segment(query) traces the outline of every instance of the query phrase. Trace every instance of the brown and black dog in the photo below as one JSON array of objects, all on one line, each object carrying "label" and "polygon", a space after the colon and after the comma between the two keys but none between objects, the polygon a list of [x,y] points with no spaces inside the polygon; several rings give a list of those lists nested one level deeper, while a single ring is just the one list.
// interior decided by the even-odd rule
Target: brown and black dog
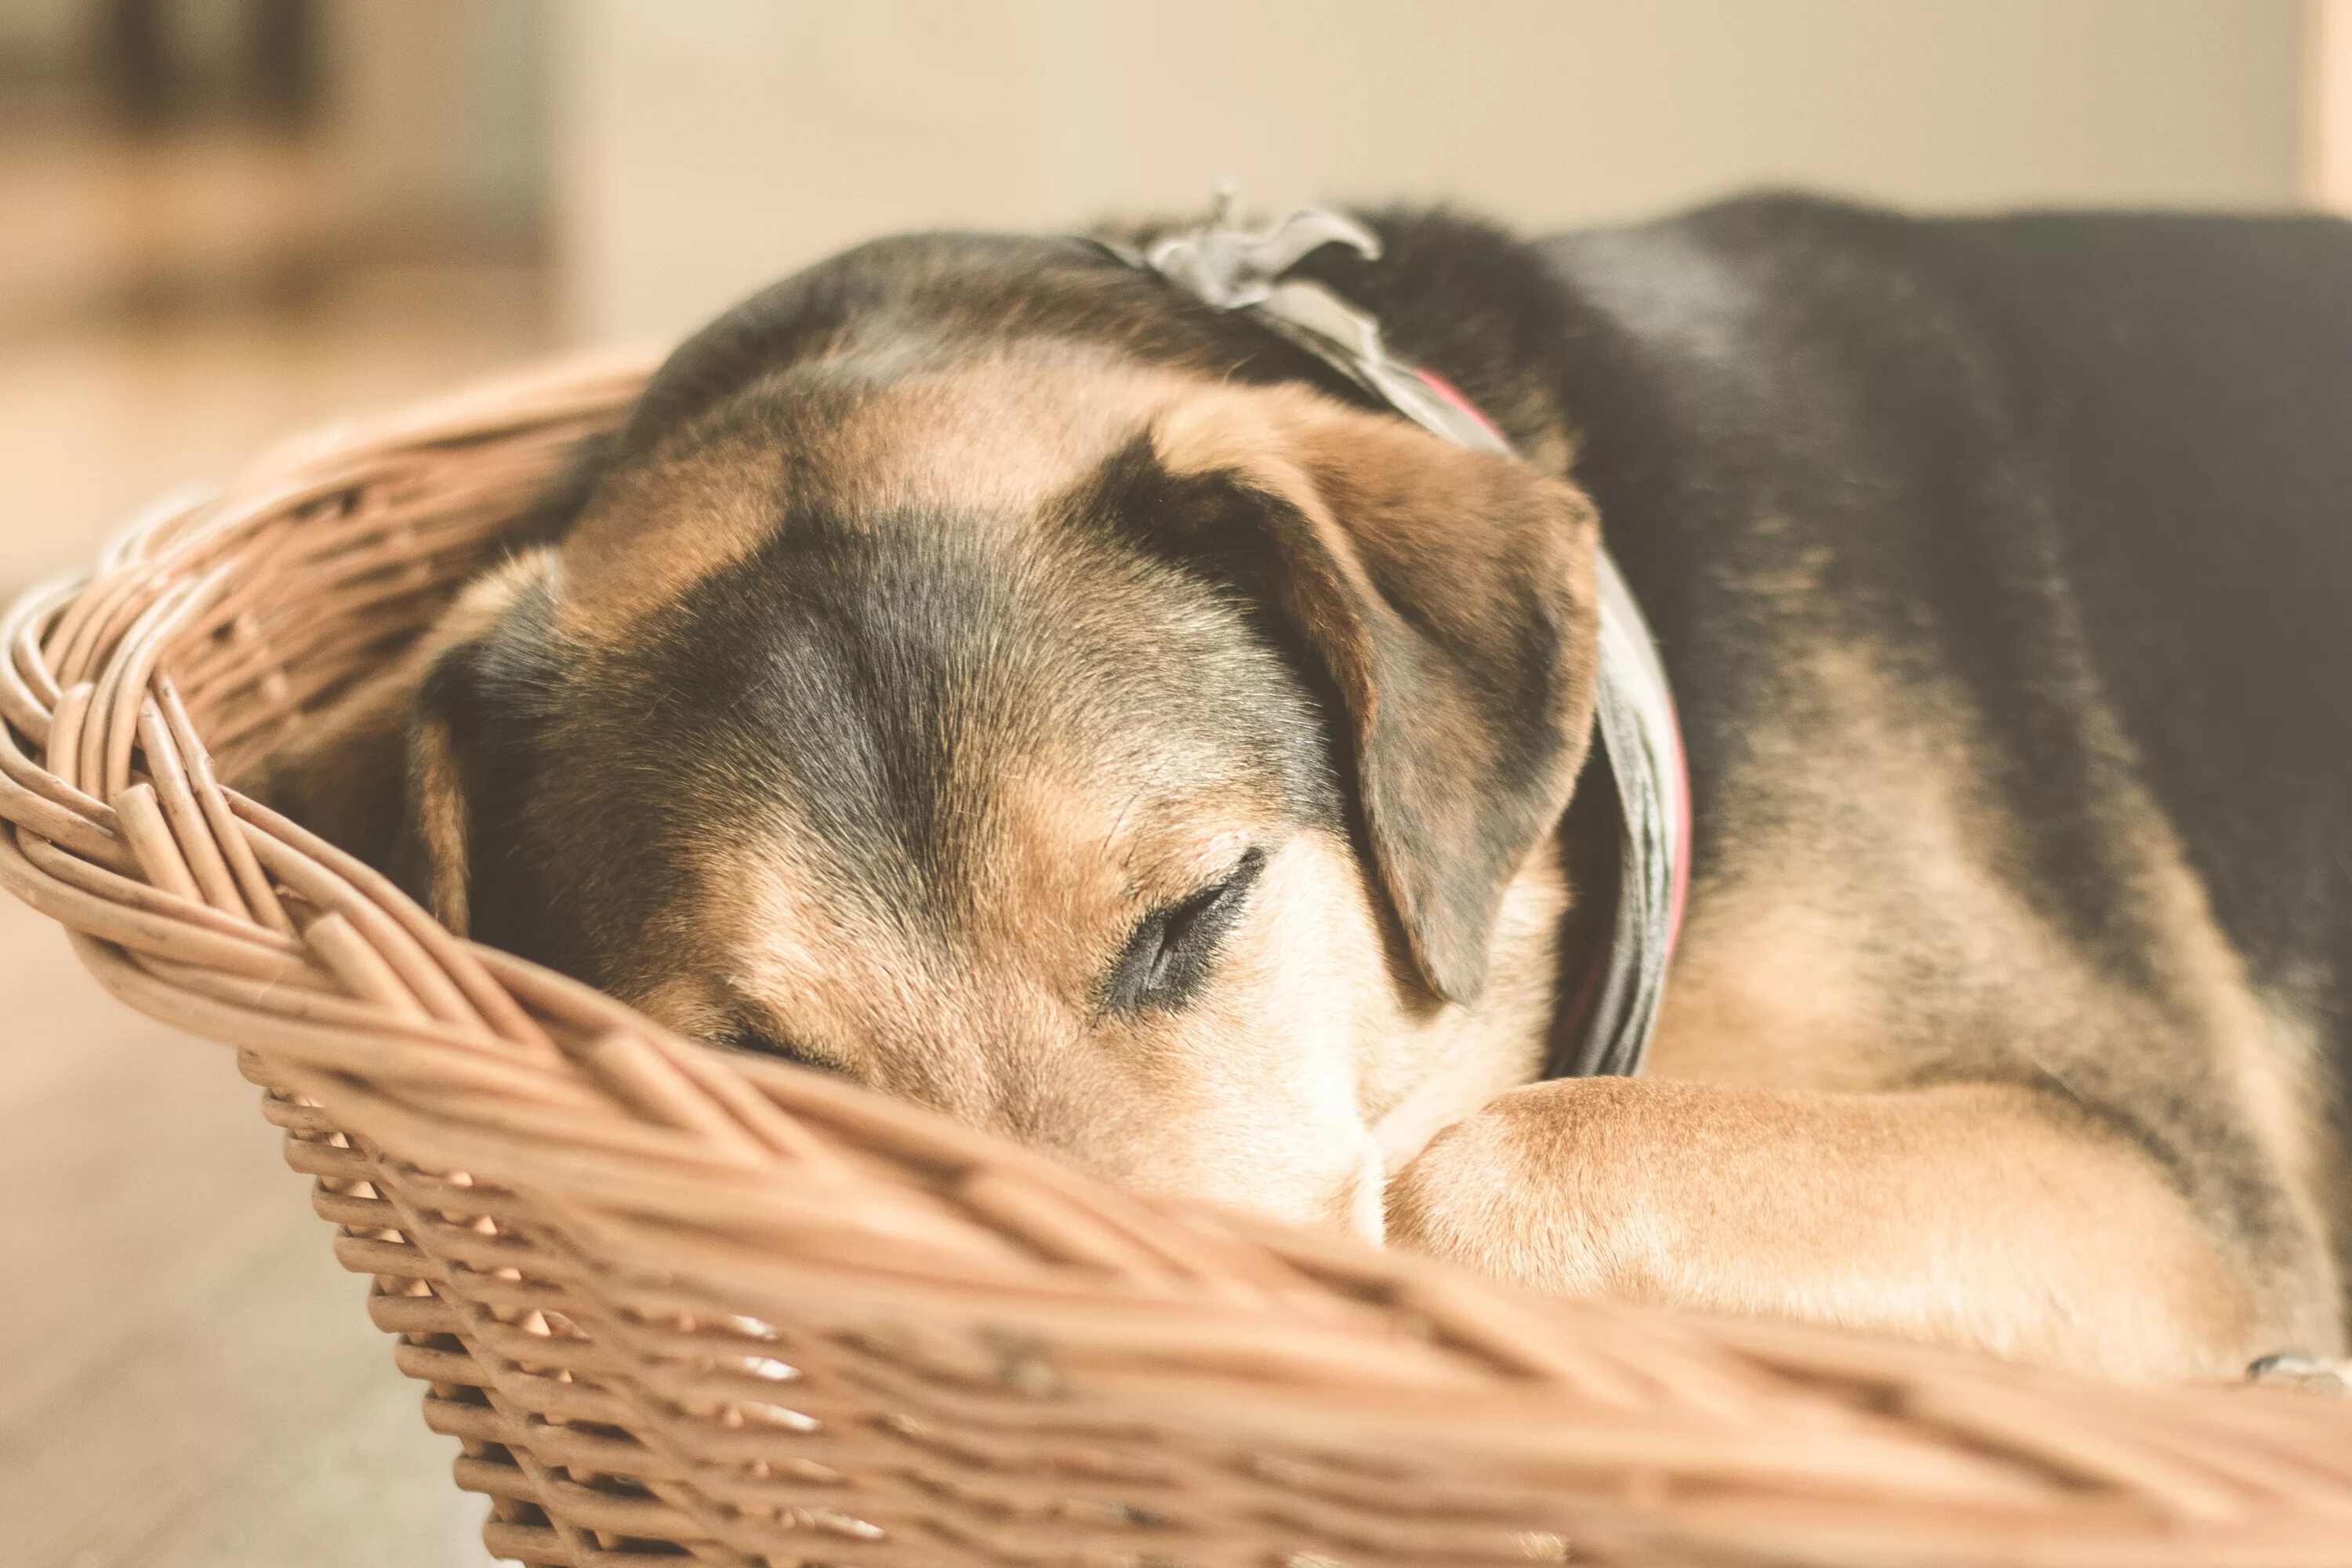
[{"label": "brown and black dog", "polygon": [[[1864,1325],[2131,1375],[2226,1374],[2273,1351],[2343,1354],[2352,1252],[2352,227],[2327,221],[2091,216],[1921,221],[1800,198],[1766,196],[1650,225],[1525,244],[1445,213],[1372,214],[1381,260],[1326,247],[1300,268],[1380,317],[1395,351],[1449,377],[1508,432],[1521,459],[1459,449],[1407,424],[1283,341],[1070,239],[941,234],[869,244],[762,292],[680,347],[522,552],[267,781],[280,800],[406,875],[453,927],[594,981],[688,1034],[821,1066],[1138,1184],[1388,1237],[1534,1286]],[[1644,1076],[1540,1081],[1564,975],[1585,973],[1616,853],[1609,792],[1582,784],[1593,725],[1596,542],[1602,530],[1654,623],[1685,717],[1696,834],[1689,919]]]}]

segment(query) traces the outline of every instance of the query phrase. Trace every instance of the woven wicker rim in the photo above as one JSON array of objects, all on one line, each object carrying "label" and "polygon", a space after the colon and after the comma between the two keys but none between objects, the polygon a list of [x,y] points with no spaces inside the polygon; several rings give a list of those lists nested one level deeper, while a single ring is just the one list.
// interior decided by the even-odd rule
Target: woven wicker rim
[{"label": "woven wicker rim", "polygon": [[555,470],[570,444],[625,414],[645,363],[574,363],[286,447],[219,496],[167,502],[134,522],[83,580],[28,594],[0,626],[0,883],[68,928],[79,956],[109,991],[148,1015],[239,1048],[349,1267],[375,1279],[370,1310],[428,1392],[427,1420],[462,1440],[457,1481],[491,1496],[494,1552],[579,1568],[687,1555],[720,1563],[1675,1562],[2185,1564],[2352,1563],[2352,1404],[2260,1389],[2129,1388],[1834,1331],[1522,1296],[1416,1259],[1102,1185],[1004,1142],[793,1067],[694,1047],[585,987],[450,935],[374,871],[218,783],[423,627]]}]

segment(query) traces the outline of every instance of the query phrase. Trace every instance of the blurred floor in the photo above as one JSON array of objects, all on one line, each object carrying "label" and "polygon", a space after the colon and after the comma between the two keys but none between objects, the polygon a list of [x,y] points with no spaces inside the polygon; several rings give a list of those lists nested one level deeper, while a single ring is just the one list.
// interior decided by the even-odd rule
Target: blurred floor
[{"label": "blurred floor", "polygon": [[[54,925],[0,895],[0,1558],[15,1568],[255,1568],[331,1563],[349,1568],[470,1568],[488,1561],[475,1536],[483,1505],[449,1484],[453,1443],[424,1430],[417,1398],[363,1313],[364,1284],[332,1262],[329,1238],[225,1047],[187,1038],[127,1012],[84,977]],[[521,268],[469,267],[375,272],[312,283],[295,299],[112,314],[0,340],[0,593],[79,564],[128,511],[162,489],[230,473],[258,448],[299,426],[431,391],[548,347],[539,279]]]},{"label": "blurred floor", "polygon": [[129,512],[170,487],[226,477],[256,451],[298,426],[416,395],[534,353],[548,342],[538,283],[530,269],[505,266],[416,266],[313,283],[294,300],[109,313],[84,326],[48,328],[0,342],[0,587],[14,588],[77,566]]}]

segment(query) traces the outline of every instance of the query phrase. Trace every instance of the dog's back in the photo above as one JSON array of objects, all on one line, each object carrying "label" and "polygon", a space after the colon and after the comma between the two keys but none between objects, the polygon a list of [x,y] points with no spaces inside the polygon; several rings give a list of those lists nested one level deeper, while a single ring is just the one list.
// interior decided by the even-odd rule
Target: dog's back
[{"label": "dog's back", "polygon": [[2218,916],[2263,983],[2294,988],[2332,971],[2341,1047],[2344,985],[2352,976],[2352,629],[2343,596],[2352,586],[2352,225],[2321,218],[2248,220],[2120,216],[2028,218],[1927,226],[1919,242],[1983,331],[1989,380],[2034,472],[2021,476],[2021,489],[2043,502],[2015,523],[2042,531],[2076,614],[2087,658],[2211,893]]},{"label": "dog's back", "polygon": [[[2165,1037],[2214,1038],[2244,1016],[2281,1100],[2298,1100],[2278,1153],[2307,1172],[2347,1257],[2343,1109],[2352,1068],[2352,623],[2342,606],[2352,580],[2352,226],[2328,219],[2062,215],[1923,221],[1800,198],[1764,196],[1637,229],[1565,237],[1545,248],[1576,308],[1563,400],[1583,422],[1580,473],[1659,630],[1689,724],[1702,867],[1763,864],[1757,839],[1893,863],[1895,837],[1822,811],[1816,828],[1790,833],[1786,766],[1759,804],[1755,759],[1793,732],[1842,811],[1866,819],[1889,756],[1836,724],[1790,720],[1816,703],[1876,702],[1961,789],[1969,854],[2100,988],[2135,994],[2158,1026],[2081,1058],[2032,1042],[2037,1005],[2054,1020],[2074,1006],[2030,965],[2008,974],[2022,1001],[1996,1030],[2034,1065],[2172,1142],[2216,1146],[2170,1109],[2197,1079]],[[1859,677],[1813,683],[1823,650],[1843,650]],[[1896,918],[1912,939],[1935,916],[1924,904]],[[1935,969],[1956,956],[1928,942],[1914,958]]]}]

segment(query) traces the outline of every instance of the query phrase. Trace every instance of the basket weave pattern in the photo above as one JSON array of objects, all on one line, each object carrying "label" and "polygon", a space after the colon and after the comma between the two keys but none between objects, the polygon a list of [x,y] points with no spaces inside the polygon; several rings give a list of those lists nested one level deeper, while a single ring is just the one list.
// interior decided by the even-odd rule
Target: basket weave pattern
[{"label": "basket weave pattern", "polygon": [[1100,1185],[1019,1149],[814,1074],[685,1044],[591,990],[450,935],[374,871],[218,783],[425,626],[582,437],[624,414],[644,366],[570,366],[285,449],[222,496],[163,507],[129,531],[84,581],[28,595],[0,626],[0,883],[64,924],[90,972],[131,1006],[238,1049],[346,1267],[373,1279],[368,1307],[403,1371],[426,1384],[425,1421],[460,1443],[457,1483],[489,1498],[488,1547],[527,1563],[602,1568],[686,1556],[706,1563],[1277,1565],[1577,1563],[2352,1563],[2352,1404],[2256,1389],[2120,1389],[1969,1357],[1818,1331],[1522,1296],[1409,1258]]}]

